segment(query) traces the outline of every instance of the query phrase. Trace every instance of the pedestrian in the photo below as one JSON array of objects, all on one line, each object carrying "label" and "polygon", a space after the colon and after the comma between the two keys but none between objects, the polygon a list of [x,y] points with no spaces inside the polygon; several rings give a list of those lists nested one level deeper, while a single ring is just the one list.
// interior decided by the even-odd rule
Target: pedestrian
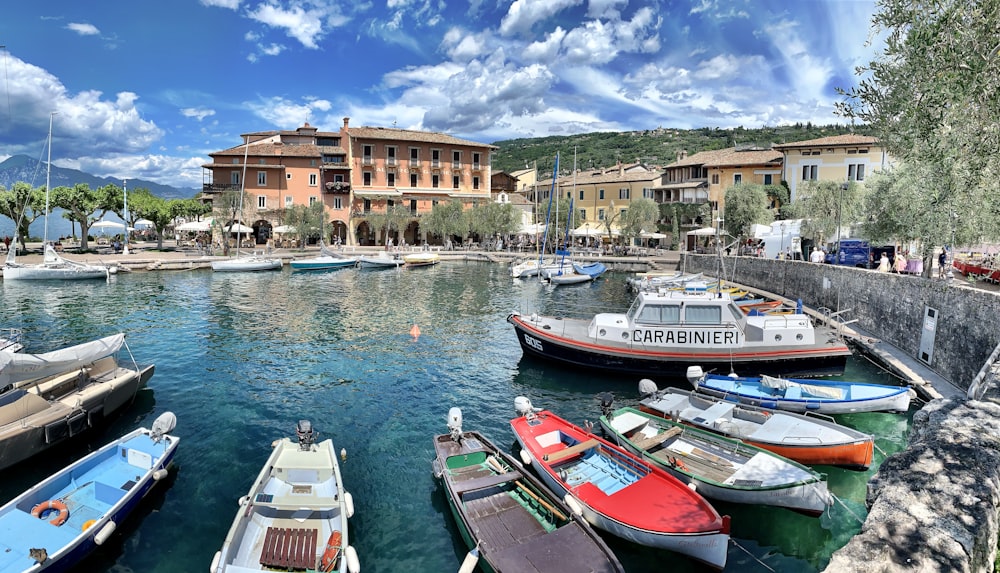
[{"label": "pedestrian", "polygon": [[945,278],[947,259],[947,252],[943,248],[939,255],[938,260],[938,274],[939,278]]},{"label": "pedestrian", "polygon": [[899,274],[905,273],[907,269],[907,260],[904,252],[897,252],[895,263],[895,272]]},{"label": "pedestrian", "polygon": [[824,252],[820,249],[814,249],[810,255],[810,262],[815,263],[822,263],[825,257]]},{"label": "pedestrian", "polygon": [[890,262],[887,255],[884,251],[881,256],[879,264],[877,268],[879,272],[889,272],[890,268]]}]

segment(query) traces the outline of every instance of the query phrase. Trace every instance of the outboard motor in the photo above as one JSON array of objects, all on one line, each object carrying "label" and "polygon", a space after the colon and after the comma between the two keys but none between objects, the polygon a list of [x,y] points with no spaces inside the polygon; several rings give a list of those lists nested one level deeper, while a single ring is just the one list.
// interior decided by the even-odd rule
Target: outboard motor
[{"label": "outboard motor", "polygon": [[301,450],[308,451],[315,442],[317,435],[312,426],[311,421],[307,420],[299,420],[296,426],[296,432],[300,447]]},{"label": "outboard motor", "polygon": [[517,415],[532,418],[535,412],[541,411],[542,409],[534,408],[528,398],[523,396],[516,396],[514,404]]},{"label": "outboard motor", "polygon": [[455,442],[460,442],[462,438],[462,413],[460,408],[456,407],[452,407],[449,411],[448,416],[448,421],[447,423],[451,437]]},{"label": "outboard motor", "polygon": [[656,385],[652,380],[648,379],[641,379],[639,383],[638,388],[641,397],[645,398],[650,396],[656,393],[658,389]]},{"label": "outboard motor", "polygon": [[696,382],[698,382],[706,375],[701,367],[702,366],[689,366],[686,372],[686,376],[689,382],[697,388]]},{"label": "outboard motor", "polygon": [[173,430],[176,426],[176,416],[171,412],[165,412],[158,417],[157,417],[152,426],[150,432],[150,437],[154,443],[158,443],[162,439],[164,435]]},{"label": "outboard motor", "polygon": [[601,411],[603,416],[610,420],[612,419],[612,408],[614,400],[614,395],[610,392],[604,392],[598,395],[601,402]]}]

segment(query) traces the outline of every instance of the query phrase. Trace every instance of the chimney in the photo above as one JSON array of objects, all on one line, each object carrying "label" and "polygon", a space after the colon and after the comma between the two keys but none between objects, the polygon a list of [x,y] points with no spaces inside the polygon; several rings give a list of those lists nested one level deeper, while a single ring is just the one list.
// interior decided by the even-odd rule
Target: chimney
[{"label": "chimney", "polygon": [[349,125],[349,122],[350,118],[348,117],[344,117],[343,120],[343,127],[345,130],[348,129]]}]

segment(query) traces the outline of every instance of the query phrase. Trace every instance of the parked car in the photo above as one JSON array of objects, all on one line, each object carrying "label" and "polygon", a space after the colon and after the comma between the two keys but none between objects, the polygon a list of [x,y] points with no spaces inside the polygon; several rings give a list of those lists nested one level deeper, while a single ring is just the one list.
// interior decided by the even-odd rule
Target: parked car
[{"label": "parked car", "polygon": [[825,263],[871,269],[876,268],[883,253],[887,255],[892,263],[895,259],[895,247],[891,245],[885,246],[871,246],[869,241],[860,239],[844,239],[839,242],[839,252],[836,242],[825,257]]}]

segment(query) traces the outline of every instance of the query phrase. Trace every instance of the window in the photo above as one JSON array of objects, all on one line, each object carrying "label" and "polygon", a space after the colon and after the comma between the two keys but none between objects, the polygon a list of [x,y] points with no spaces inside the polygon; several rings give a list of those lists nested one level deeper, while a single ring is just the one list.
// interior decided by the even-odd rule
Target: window
[{"label": "window", "polygon": [[372,160],[373,146],[368,144],[362,146],[363,150],[362,156],[363,154],[362,160],[363,164],[368,165],[372,165]]},{"label": "window", "polygon": [[366,186],[371,186],[372,184],[372,172],[370,171],[367,171],[363,172],[363,185]]},{"label": "window", "polygon": [[371,211],[371,200],[369,199],[364,199],[363,202],[363,212],[366,213],[370,213]]},{"label": "window", "polygon": [[461,151],[454,150],[453,152],[453,156],[452,161],[453,167],[457,168],[460,167],[461,161]]},{"label": "window", "polygon": [[772,174],[764,174],[763,179],[763,184],[766,185],[772,185],[773,178]]},{"label": "window", "polygon": [[344,178],[343,174],[338,174],[334,175],[334,182],[344,182]]},{"label": "window", "polygon": [[431,161],[432,167],[440,167],[440,161],[441,149],[431,149]]},{"label": "window", "polygon": [[680,307],[676,305],[650,305],[644,307],[635,319],[637,323],[654,325],[671,324],[679,324],[680,320]]},{"label": "window", "polygon": [[386,150],[387,154],[387,165],[396,165],[397,156],[396,155],[397,148],[394,146],[387,146]]},{"label": "window", "polygon": [[719,175],[720,174],[713,174],[711,179],[711,183],[714,185],[718,185],[720,180]]},{"label": "window", "polygon": [[473,159],[472,161],[474,170],[475,169],[479,169],[480,167],[480,160],[481,154],[475,151],[472,155]]},{"label": "window", "polygon": [[410,173],[410,187],[417,187],[418,181],[418,174],[414,173]]},{"label": "window", "polygon": [[334,199],[334,203],[333,208],[337,210],[341,210],[343,207],[343,202],[341,197],[335,197]]},{"label": "window", "polygon": [[863,181],[865,173],[865,164],[848,164],[848,181]]},{"label": "window", "polygon": [[410,148],[410,166],[417,166],[419,162],[419,148]]},{"label": "window", "polygon": [[459,189],[460,185],[460,176],[458,175],[453,175],[453,179],[452,183],[454,189]]},{"label": "window", "polygon": [[286,195],[284,198],[285,207],[287,208],[292,206],[293,204],[293,197],[290,195]]},{"label": "window", "polygon": [[598,190],[599,198],[600,200],[604,200],[605,198],[605,190],[602,188]]},{"label": "window", "polygon": [[804,165],[802,168],[802,180],[817,180],[818,170],[818,165]]},{"label": "window", "polygon": [[289,180],[293,179],[292,178],[292,174],[291,173],[287,173],[286,175],[286,179]]},{"label": "window", "polygon": [[[410,212],[415,215],[417,211],[417,200],[410,200],[409,203]],[[435,206],[436,204],[436,199],[434,202]]]},{"label": "window", "polygon": [[234,158],[232,161],[232,163],[238,165],[240,162],[238,158]]},{"label": "window", "polygon": [[580,221],[585,221],[586,219],[586,210],[581,208],[578,212],[578,217]]},{"label": "window", "polygon": [[605,218],[605,210],[602,208],[598,210],[598,214],[597,219],[602,222]]},{"label": "window", "polygon": [[439,186],[439,175],[435,174],[433,175],[432,176],[432,188],[438,188]]},{"label": "window", "polygon": [[391,171],[387,173],[387,186],[391,187],[395,187],[396,183],[395,178],[396,173]]},{"label": "window", "polygon": [[582,201],[583,199],[584,201],[584,191],[582,188],[580,191],[579,189],[579,194],[578,199]]},{"label": "window", "polygon": [[313,173],[309,173],[309,186],[313,186],[313,187],[317,185],[317,174]]},{"label": "window", "polygon": [[473,179],[473,189],[477,190],[480,189],[480,180],[479,176],[474,176]]},{"label": "window", "polygon": [[644,198],[653,199],[654,197],[654,192],[652,189],[648,188],[643,188],[642,195]]},{"label": "window", "polygon": [[690,305],[685,307],[685,324],[721,324],[721,307],[715,306],[704,306]]},{"label": "window", "polygon": [[311,206],[315,204],[317,200],[317,197],[313,196],[310,196],[308,201],[308,205]]},{"label": "window", "polygon": [[627,200],[630,199],[630,190],[627,188],[620,188],[619,191],[619,199]]},{"label": "window", "polygon": [[258,195],[257,198],[257,205],[258,209],[266,209],[266,196],[262,195]]},{"label": "window", "polygon": [[258,163],[261,165],[265,165],[266,163],[266,159],[262,158],[258,160]]},{"label": "window", "polygon": [[741,173],[737,173],[735,174],[734,175],[734,185],[740,185],[742,182],[742,175]]}]

